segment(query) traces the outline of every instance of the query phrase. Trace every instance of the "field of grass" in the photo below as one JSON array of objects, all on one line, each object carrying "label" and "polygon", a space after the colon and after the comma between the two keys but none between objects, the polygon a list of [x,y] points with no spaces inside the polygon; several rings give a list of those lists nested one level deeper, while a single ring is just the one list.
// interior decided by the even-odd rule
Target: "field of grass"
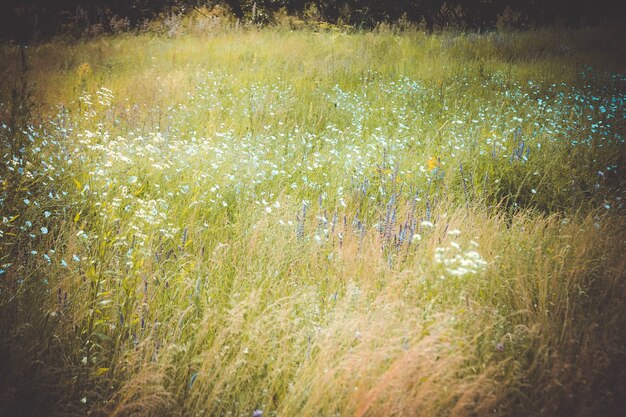
[{"label": "field of grass", "polygon": [[83,416],[417,416],[617,416],[626,406],[626,222],[625,215],[626,39],[621,28],[556,29],[522,33],[469,34],[387,30],[355,32],[247,28],[167,37],[148,33],[119,35],[78,42],[56,41],[26,48],[0,45],[0,415]]}]

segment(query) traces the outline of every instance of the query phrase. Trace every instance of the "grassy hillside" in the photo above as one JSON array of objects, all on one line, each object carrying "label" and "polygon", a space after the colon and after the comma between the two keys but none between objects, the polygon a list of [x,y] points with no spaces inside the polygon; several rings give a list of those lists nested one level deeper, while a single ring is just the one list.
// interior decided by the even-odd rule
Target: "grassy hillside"
[{"label": "grassy hillside", "polygon": [[625,38],[614,28],[483,34],[423,33],[416,30],[345,33],[332,29],[291,31],[280,29],[231,29],[167,37],[148,33],[99,38],[77,43],[59,41],[26,48],[0,46],[0,218],[0,415],[227,416],[394,416],[578,416],[619,415],[626,393],[625,211],[624,198],[626,69]]}]

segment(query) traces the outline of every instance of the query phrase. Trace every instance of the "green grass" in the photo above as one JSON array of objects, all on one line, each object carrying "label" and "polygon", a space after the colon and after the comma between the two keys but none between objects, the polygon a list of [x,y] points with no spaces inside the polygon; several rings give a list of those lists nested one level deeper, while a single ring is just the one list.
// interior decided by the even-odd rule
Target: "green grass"
[{"label": "green grass", "polygon": [[464,34],[385,30],[360,32],[231,29],[220,32],[190,34],[169,38],[148,33],[119,35],[78,42],[56,41],[21,50],[8,44],[0,47],[0,111],[2,144],[0,230],[0,415],[250,415],[257,409],[265,416],[390,415],[522,415],[568,416],[619,415],[625,392],[625,224],[623,203],[626,65],[620,28],[554,29],[523,33]]}]

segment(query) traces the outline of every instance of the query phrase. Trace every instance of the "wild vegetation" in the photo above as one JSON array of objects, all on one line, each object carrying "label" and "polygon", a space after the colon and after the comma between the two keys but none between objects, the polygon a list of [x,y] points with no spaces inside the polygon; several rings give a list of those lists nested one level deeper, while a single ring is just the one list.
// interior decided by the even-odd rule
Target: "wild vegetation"
[{"label": "wild vegetation", "polygon": [[37,41],[61,34],[72,37],[92,36],[96,34],[140,29],[152,20],[172,21],[196,12],[205,17],[219,17],[218,9],[227,11],[231,18],[245,24],[264,25],[280,23],[286,15],[301,21],[315,20],[333,24],[349,25],[362,29],[371,29],[382,23],[387,24],[398,21],[415,24],[431,29],[454,28],[458,29],[489,30],[497,27],[528,28],[543,27],[547,25],[575,25],[604,24],[608,21],[623,21],[626,16],[626,6],[620,2],[612,0],[579,1],[559,0],[415,0],[390,1],[370,0],[103,0],[99,1],[87,0],[4,0],[0,5],[0,37],[24,42],[33,40]]},{"label": "wild vegetation", "polygon": [[25,48],[7,44],[0,48],[0,155],[0,415],[292,416],[377,415],[618,416],[626,398],[624,158],[626,79],[623,27],[468,34],[450,31],[426,33],[410,25],[363,32],[329,24],[301,29],[215,26],[194,18],[163,30],[98,37],[82,42],[53,41]]}]

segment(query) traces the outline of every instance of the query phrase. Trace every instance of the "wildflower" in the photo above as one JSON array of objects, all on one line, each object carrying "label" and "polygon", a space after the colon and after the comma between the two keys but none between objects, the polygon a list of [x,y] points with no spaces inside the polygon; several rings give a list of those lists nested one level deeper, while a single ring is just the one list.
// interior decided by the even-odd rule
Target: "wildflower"
[{"label": "wildflower", "polygon": [[263,411],[259,409],[253,411],[252,417],[262,417],[263,413]]},{"label": "wildflower", "polygon": [[438,167],[439,163],[438,157],[434,156],[433,155],[427,162],[427,168],[429,171],[433,171],[434,169]]},{"label": "wildflower", "polygon": [[76,70],[76,73],[79,78],[80,81],[84,80],[91,72],[91,67],[88,62],[87,64],[86,62],[79,65]]},{"label": "wildflower", "polygon": [[42,234],[44,235],[48,233],[48,229],[45,227],[41,227],[41,229],[40,229]]}]

